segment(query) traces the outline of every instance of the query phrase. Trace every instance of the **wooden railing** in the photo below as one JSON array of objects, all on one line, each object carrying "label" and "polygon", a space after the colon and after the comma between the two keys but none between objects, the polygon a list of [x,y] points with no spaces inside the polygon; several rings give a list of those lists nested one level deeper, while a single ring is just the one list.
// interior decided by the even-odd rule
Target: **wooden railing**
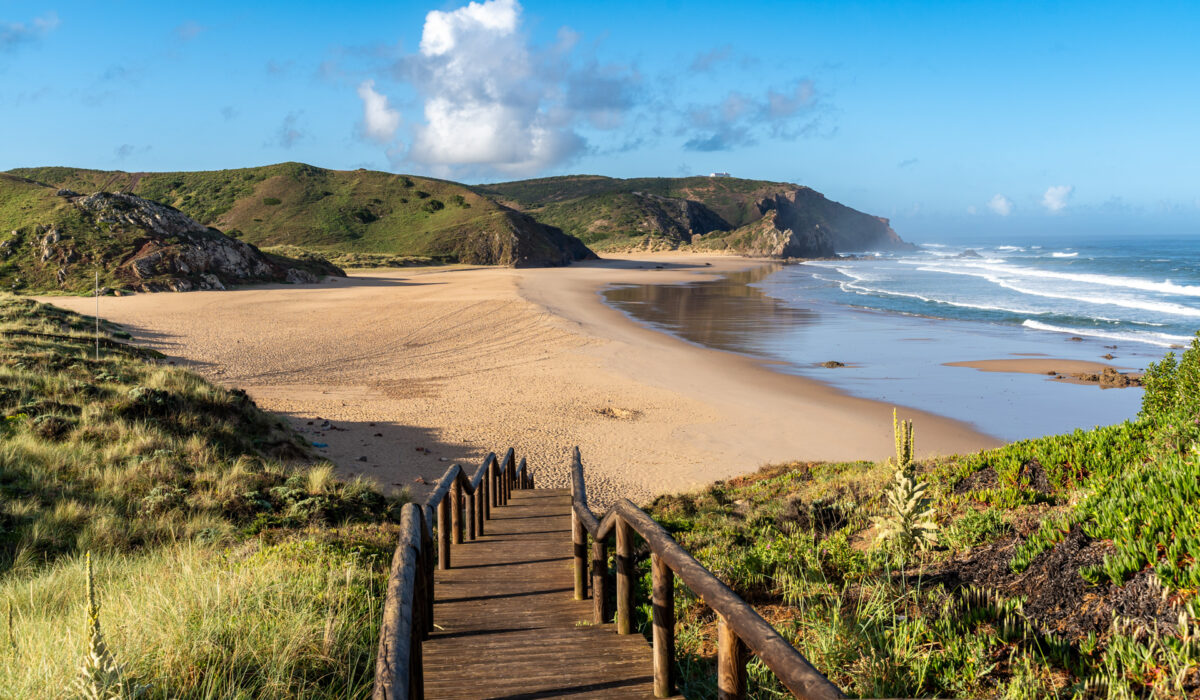
[{"label": "wooden railing", "polygon": [[615,536],[616,630],[618,634],[634,634],[633,615],[635,600],[634,532],[642,537],[651,552],[653,675],[655,696],[668,697],[674,693],[675,627],[674,580],[676,576],[718,615],[718,698],[744,698],[746,694],[746,664],[749,651],[760,658],[795,697],[809,699],[842,698],[846,697],[747,603],[691,556],[650,516],[627,499],[618,500],[601,519],[589,509],[579,450],[575,447],[571,471],[572,499],[572,533],[575,599],[588,598],[588,536],[591,540],[591,581],[595,624],[605,624],[611,616],[607,606],[611,583],[608,562],[608,539]]},{"label": "wooden railing", "polygon": [[501,461],[491,452],[470,477],[457,463],[449,467],[423,505],[406,504],[401,511],[400,532],[389,575],[377,653],[373,696],[374,700],[403,700],[424,698],[421,644],[434,629],[434,568],[451,569],[452,545],[482,536],[493,508],[507,505],[513,489],[533,488],[534,482],[523,458],[518,464],[511,447]]}]

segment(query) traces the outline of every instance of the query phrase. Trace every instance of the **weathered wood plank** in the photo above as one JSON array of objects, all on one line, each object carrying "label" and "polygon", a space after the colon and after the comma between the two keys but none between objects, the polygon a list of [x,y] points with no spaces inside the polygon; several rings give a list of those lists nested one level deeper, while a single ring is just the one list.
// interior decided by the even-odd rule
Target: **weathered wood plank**
[{"label": "weathered wood plank", "polygon": [[565,696],[573,698],[653,698],[653,671],[650,647],[640,635],[617,635],[611,624],[594,625],[592,603],[574,600],[571,508],[568,490],[512,490],[507,506],[493,507],[485,535],[454,547],[454,569],[437,571],[434,606],[438,627],[424,644],[425,695],[429,698],[541,698]]}]

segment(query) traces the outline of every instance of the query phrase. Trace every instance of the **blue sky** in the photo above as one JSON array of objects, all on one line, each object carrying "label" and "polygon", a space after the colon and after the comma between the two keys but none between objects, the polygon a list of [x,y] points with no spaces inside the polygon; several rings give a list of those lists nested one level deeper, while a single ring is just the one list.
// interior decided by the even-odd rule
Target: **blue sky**
[{"label": "blue sky", "polygon": [[133,170],[217,169],[295,160],[333,168],[365,167],[479,182],[578,172],[624,177],[729,171],[736,176],[800,182],[859,209],[892,218],[898,231],[1069,230],[1102,224],[1200,231],[1200,6],[1195,3],[970,2],[588,3],[494,0],[484,4],[211,2],[185,7],[171,3],[0,1],[0,168],[54,164]]}]

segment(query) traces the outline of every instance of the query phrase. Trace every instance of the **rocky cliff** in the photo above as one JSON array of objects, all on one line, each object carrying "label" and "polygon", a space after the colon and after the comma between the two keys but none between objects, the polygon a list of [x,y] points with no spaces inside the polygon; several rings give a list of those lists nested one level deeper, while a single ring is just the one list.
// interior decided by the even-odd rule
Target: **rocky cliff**
[{"label": "rocky cliff", "polygon": [[912,248],[892,230],[886,219],[865,214],[828,199],[812,189],[794,184],[718,177],[614,179],[595,176],[567,176],[479,186],[476,190],[520,209],[544,223],[559,227],[598,250],[661,250],[690,246],[760,256],[793,257],[827,257],[839,252]]},{"label": "rocky cliff", "polygon": [[[47,291],[90,292],[98,273],[102,287],[132,291],[178,291],[216,289],[253,282],[315,283],[327,275],[345,275],[341,270],[319,259],[295,260],[265,254],[254,246],[202,225],[176,209],[130,194],[105,192],[83,195],[63,188],[56,191],[38,183],[6,177],[0,183],[0,225],[10,233],[0,241],[0,282],[13,291],[43,292]],[[25,206],[2,206],[19,203]]]}]

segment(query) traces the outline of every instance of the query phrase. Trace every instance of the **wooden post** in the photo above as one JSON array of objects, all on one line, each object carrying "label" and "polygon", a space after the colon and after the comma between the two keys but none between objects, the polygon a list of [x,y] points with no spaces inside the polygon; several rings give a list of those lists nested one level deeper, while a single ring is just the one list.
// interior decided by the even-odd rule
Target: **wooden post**
[{"label": "wooden post", "polygon": [[477,537],[483,537],[484,535],[486,504],[485,480],[481,479],[479,484],[475,492],[472,497],[475,503],[475,531]]},{"label": "wooden post", "polygon": [[610,616],[607,600],[611,584],[608,568],[608,550],[607,543],[602,540],[594,540],[592,546],[592,564],[594,623],[598,625],[608,623]]},{"label": "wooden post", "polygon": [[652,599],[654,692],[656,697],[665,698],[674,694],[674,678],[675,640],[674,636],[675,618],[674,587],[674,574],[658,554],[651,554],[652,577]]},{"label": "wooden post", "polygon": [[483,518],[486,520],[491,518],[491,509],[494,499],[494,490],[491,483],[492,465],[490,462],[485,468],[480,484],[482,490]]},{"label": "wooden post", "polygon": [[616,526],[616,591],[617,605],[616,624],[618,634],[633,634],[632,616],[634,605],[635,575],[633,557],[633,529],[622,518],[618,518]]},{"label": "wooden post", "polygon": [[451,528],[454,544],[462,544],[464,532],[462,513],[462,491],[460,481],[456,478],[451,484],[445,500],[448,501],[451,507]]},{"label": "wooden post", "polygon": [[451,538],[452,522],[451,513],[452,509],[450,493],[447,493],[437,505],[438,517],[437,539],[438,543],[438,568],[444,570],[450,569],[451,549]]},{"label": "wooden post", "polygon": [[427,507],[420,508],[422,532],[422,543],[421,552],[423,565],[421,571],[424,578],[426,595],[424,601],[426,613],[423,617],[424,629],[424,638],[428,638],[434,629],[435,570],[435,565],[432,529],[433,510]]},{"label": "wooden post", "polygon": [[465,495],[465,499],[467,532],[467,541],[473,541],[477,539],[476,502],[478,493],[473,491]]},{"label": "wooden post", "polygon": [[746,648],[722,616],[718,615],[718,685],[717,694],[718,700],[743,700],[747,697]]},{"label": "wooden post", "polygon": [[583,600],[587,598],[587,532],[582,522],[572,507],[571,516],[574,569],[574,599]]},{"label": "wooden post", "polygon": [[426,580],[421,570],[422,552],[418,551],[416,559],[418,565],[415,571],[413,617],[410,632],[409,685],[409,698],[424,698],[423,673],[422,641],[426,636],[426,631],[427,624],[424,619],[429,608],[426,600],[429,593],[426,589]]}]

